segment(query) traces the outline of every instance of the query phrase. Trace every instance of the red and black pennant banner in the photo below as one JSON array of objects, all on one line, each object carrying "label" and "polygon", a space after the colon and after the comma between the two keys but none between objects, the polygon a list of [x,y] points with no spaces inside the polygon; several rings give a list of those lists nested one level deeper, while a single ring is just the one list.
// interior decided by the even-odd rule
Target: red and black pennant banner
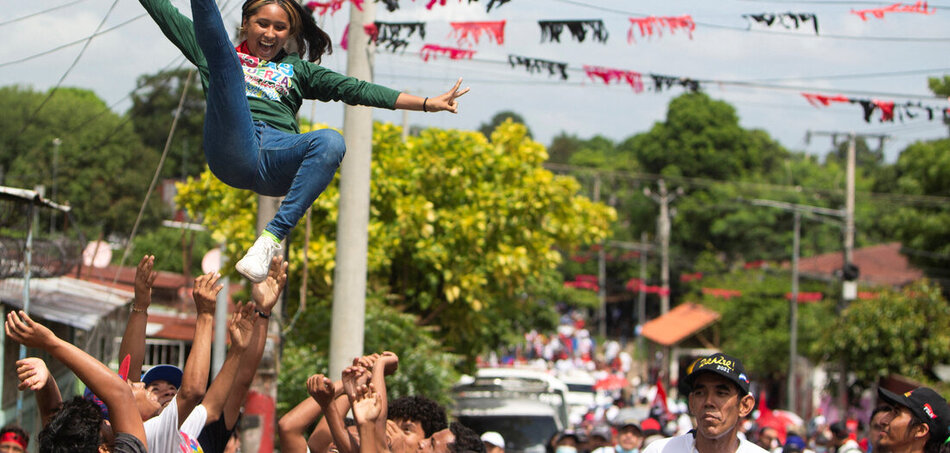
[{"label": "red and black pennant banner", "polygon": [[801,93],[811,105],[817,107],[828,106],[834,103],[842,103],[857,104],[862,107],[865,122],[870,122],[875,112],[880,111],[879,122],[894,122],[895,118],[901,121],[912,120],[924,116],[931,121],[939,117],[945,120],[950,120],[950,109],[925,105],[920,102],[908,102],[900,104],[894,102],[875,99],[868,99],[852,98],[841,95],[826,95],[815,93]]},{"label": "red and black pennant banner", "polygon": [[579,42],[584,42],[589,31],[592,39],[601,43],[606,43],[609,35],[602,19],[595,20],[546,20],[538,21],[538,24],[541,29],[541,42],[556,42],[560,43],[560,35],[566,27],[573,38]]},{"label": "red and black pennant banner", "polygon": [[568,63],[558,62],[533,58],[510,54],[509,53],[508,60],[512,68],[523,66],[531,74],[547,71],[550,76],[560,74],[562,80],[567,80],[568,76],[567,71]]},{"label": "red and black pennant banner", "polygon": [[637,27],[640,33],[640,37],[652,37],[655,32],[658,36],[662,36],[663,29],[667,28],[672,35],[678,30],[685,30],[692,40],[692,33],[697,26],[690,15],[684,15],[682,16],[671,16],[661,17],[651,16],[643,18],[629,18],[631,25],[627,35],[628,43],[635,43],[635,31]]},{"label": "red and black pennant banner", "polygon": [[[399,0],[374,0],[378,3],[383,2],[389,12],[393,12],[399,9]],[[486,8],[486,12],[491,12],[492,9],[499,7],[511,1],[512,0],[488,0]],[[437,3],[441,6],[446,6],[447,0],[427,0],[426,7],[428,9],[432,9]],[[468,0],[468,3],[478,2],[480,0]],[[346,1],[344,0],[335,0],[338,1]],[[463,0],[459,0],[460,3]]]},{"label": "red and black pennant banner", "polygon": [[928,8],[927,1],[917,1],[914,5],[909,4],[897,3],[886,7],[858,10],[851,9],[851,13],[860,17],[863,21],[867,21],[869,15],[878,19],[884,19],[885,14],[894,13],[914,13],[918,14],[931,15],[935,14],[935,8]]},{"label": "red and black pennant banner", "polygon": [[781,26],[788,30],[793,28],[797,30],[801,27],[805,27],[807,22],[811,22],[816,35],[819,35],[819,29],[817,16],[813,13],[801,13],[788,12],[784,13],[744,14],[741,16],[750,21],[750,28],[754,22],[768,27],[777,26]]},{"label": "red and black pennant banner", "polygon": [[470,59],[475,55],[475,50],[447,47],[431,44],[427,44],[422,47],[420,54],[421,58],[426,61],[439,55],[446,56],[450,59],[454,60],[465,59]]},{"label": "red and black pennant banner", "polygon": [[500,45],[504,44],[504,37],[506,20],[488,22],[484,21],[474,22],[450,22],[453,31],[449,36],[456,38],[459,45],[466,45],[470,46],[477,45],[483,33],[491,40],[494,40],[496,44]]},{"label": "red and black pennant banner", "polygon": [[358,9],[362,11],[362,0],[331,0],[327,1],[310,1],[305,4],[306,8],[319,16],[323,16],[328,12],[332,15],[341,9],[345,3],[352,2]]}]

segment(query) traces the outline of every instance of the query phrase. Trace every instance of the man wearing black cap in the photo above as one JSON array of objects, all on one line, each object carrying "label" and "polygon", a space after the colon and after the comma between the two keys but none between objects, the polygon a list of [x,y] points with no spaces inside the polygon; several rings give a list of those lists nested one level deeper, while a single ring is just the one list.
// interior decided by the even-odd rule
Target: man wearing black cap
[{"label": "man wearing black cap", "polygon": [[943,397],[930,388],[921,387],[912,391],[899,395],[884,389],[879,389],[879,397],[893,407],[881,420],[882,429],[879,444],[882,448],[892,452],[915,452],[938,453],[943,445],[950,439],[950,408]]},{"label": "man wearing black cap", "polygon": [[751,413],[756,402],[749,391],[750,384],[741,362],[735,358],[721,353],[717,353],[698,360],[693,364],[689,373],[684,379],[684,389],[688,390],[688,406],[691,414],[696,420],[696,428],[687,434],[653,442],[645,449],[643,453],[667,453],[696,451],[700,453],[768,453],[764,449],[737,436],[740,420]]}]

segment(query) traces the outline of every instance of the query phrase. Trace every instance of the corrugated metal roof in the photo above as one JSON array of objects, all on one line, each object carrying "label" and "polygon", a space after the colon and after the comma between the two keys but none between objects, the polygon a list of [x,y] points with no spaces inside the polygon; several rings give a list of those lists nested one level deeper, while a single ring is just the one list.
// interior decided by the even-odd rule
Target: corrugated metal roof
[{"label": "corrugated metal roof", "polygon": [[[72,326],[84,330],[91,330],[101,318],[130,301],[134,296],[133,292],[115,288],[111,288],[98,284],[69,277],[30,279],[30,313],[44,319]],[[12,278],[0,280],[0,302],[19,308],[23,308],[23,279]]]},{"label": "corrugated metal roof", "polygon": [[706,307],[692,303],[684,303],[675,307],[667,313],[644,324],[642,331],[642,335],[654,342],[667,346],[671,346],[709,326],[720,318],[720,314]]}]

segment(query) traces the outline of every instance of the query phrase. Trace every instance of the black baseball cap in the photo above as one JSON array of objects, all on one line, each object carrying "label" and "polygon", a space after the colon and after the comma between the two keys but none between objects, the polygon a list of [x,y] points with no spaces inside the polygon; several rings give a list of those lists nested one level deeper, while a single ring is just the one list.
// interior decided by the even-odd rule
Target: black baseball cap
[{"label": "black baseball cap", "polygon": [[950,410],[945,399],[934,390],[926,387],[921,387],[900,395],[882,388],[878,389],[880,398],[893,405],[898,405],[908,408],[915,417],[929,425],[931,436],[938,438],[943,442],[950,441]]},{"label": "black baseball cap", "polygon": [[714,373],[724,377],[735,383],[742,391],[742,395],[749,394],[750,382],[745,372],[744,366],[740,360],[731,356],[721,353],[716,353],[709,356],[700,358],[693,363],[688,371],[690,372],[684,379],[684,385],[687,391],[691,391],[698,375],[707,372]]}]

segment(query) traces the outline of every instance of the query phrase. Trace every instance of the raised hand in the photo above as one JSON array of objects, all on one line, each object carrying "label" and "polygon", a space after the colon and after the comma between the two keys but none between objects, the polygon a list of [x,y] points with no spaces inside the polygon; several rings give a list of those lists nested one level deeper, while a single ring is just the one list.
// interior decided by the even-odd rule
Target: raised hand
[{"label": "raised hand", "polygon": [[28,347],[43,348],[52,344],[56,341],[57,337],[46,327],[34,321],[24,311],[20,310],[8,313],[5,324],[5,329],[6,335],[15,341]]},{"label": "raised hand", "polygon": [[137,267],[135,276],[134,289],[135,298],[133,304],[133,309],[145,311],[151,303],[151,290],[158,273],[153,271],[154,259],[154,255],[144,255]]},{"label": "raised hand", "polygon": [[343,388],[351,403],[356,399],[360,386],[365,385],[371,377],[371,372],[359,365],[351,366],[343,370],[342,375]]},{"label": "raised hand", "polygon": [[469,92],[470,88],[459,89],[462,82],[462,78],[459,78],[453,87],[447,92],[438,96],[429,98],[425,103],[426,111],[429,112],[448,111],[452,113],[458,113],[458,103],[455,99]]},{"label": "raised hand", "polygon": [[228,330],[232,347],[244,349],[249,345],[253,331],[253,321],[254,305],[250,303],[237,302],[235,306],[235,310],[232,315],[228,325]]},{"label": "raised hand", "polygon": [[286,284],[288,263],[279,256],[274,256],[271,261],[267,277],[259,283],[253,284],[251,290],[252,298],[255,302],[260,310],[267,314],[269,314],[279,298],[281,292]]},{"label": "raised hand", "polygon": [[307,385],[308,392],[315,401],[323,408],[331,404],[334,398],[334,387],[332,381],[328,378],[321,374],[316,374],[307,379]]},{"label": "raised hand", "polygon": [[416,449],[414,445],[410,450],[409,440],[404,431],[400,428],[398,424],[391,420],[386,420],[386,444],[391,452],[397,452],[412,451]]},{"label": "raised hand", "polygon": [[356,395],[356,399],[353,403],[352,408],[355,420],[358,424],[369,423],[374,423],[381,413],[382,403],[379,393],[375,392],[374,388],[372,384],[368,384],[359,387]]},{"label": "raised hand", "polygon": [[217,294],[223,287],[223,285],[216,285],[221,275],[216,272],[212,272],[202,275],[196,278],[193,290],[192,292],[198,314],[214,314]]},{"label": "raised hand", "polygon": [[33,391],[38,391],[45,387],[50,377],[49,371],[44,361],[35,357],[29,357],[16,361],[17,366],[16,370],[19,381],[18,390],[22,390],[29,389]]},{"label": "raised hand", "polygon": [[386,375],[392,375],[397,371],[398,367],[398,356],[394,353],[390,351],[386,351],[379,355],[378,364],[383,366],[385,376]]},{"label": "raised hand", "polygon": [[354,359],[353,364],[355,366],[361,366],[368,370],[372,370],[380,356],[381,355],[377,353],[367,355]]}]

